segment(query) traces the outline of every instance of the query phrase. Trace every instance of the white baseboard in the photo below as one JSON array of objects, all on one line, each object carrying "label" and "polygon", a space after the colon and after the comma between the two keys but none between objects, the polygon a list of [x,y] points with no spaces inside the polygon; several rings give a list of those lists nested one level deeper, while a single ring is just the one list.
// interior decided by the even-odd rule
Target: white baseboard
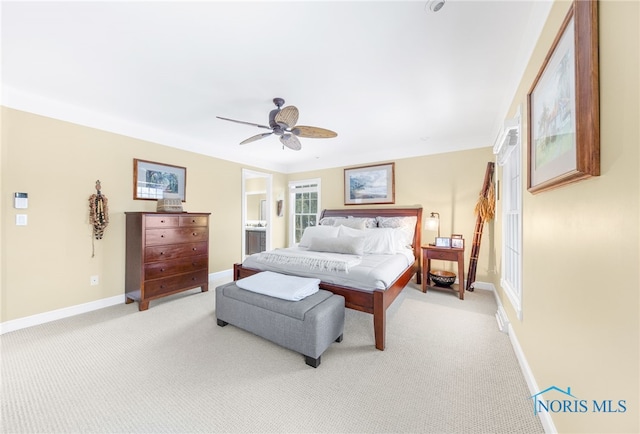
[{"label": "white baseboard", "polygon": [[209,282],[215,281],[216,280],[229,279],[233,280],[233,269],[227,269],[229,270],[225,270],[218,272],[209,274]]},{"label": "white baseboard", "polygon": [[[514,330],[499,297],[495,287],[492,283],[474,282],[474,288],[479,289],[485,289],[493,291],[497,305],[496,320],[500,331],[507,333],[515,353],[522,372],[528,387],[531,396],[538,394],[540,391],[532,371],[529,366],[524,353],[520,345]],[[545,433],[555,434],[557,431],[551,417],[548,412],[537,412],[541,422]]]},{"label": "white baseboard", "polygon": [[495,288],[493,284],[485,282],[474,281],[472,285],[473,289],[487,290],[494,291],[495,293]]},{"label": "white baseboard", "polygon": [[2,334],[61,319],[96,310],[125,302],[125,297],[124,294],[115,296],[77,305],[59,309],[30,316],[0,323],[0,334]]},{"label": "white baseboard", "polygon": [[[10,332],[53,321],[96,310],[115,305],[120,304],[125,302],[125,297],[123,293],[122,295],[110,297],[94,301],[60,309],[0,323],[0,335]],[[209,273],[209,282],[217,280],[233,278],[233,270],[229,269],[214,273]]]},{"label": "white baseboard", "polygon": [[[528,386],[531,396],[536,395],[541,391],[538,386],[534,376],[529,366],[524,353],[518,341],[515,333],[510,323],[508,324],[508,334],[513,348]],[[545,433],[558,433],[549,412],[538,412]],[[532,412],[533,410],[533,403],[532,405]]]}]

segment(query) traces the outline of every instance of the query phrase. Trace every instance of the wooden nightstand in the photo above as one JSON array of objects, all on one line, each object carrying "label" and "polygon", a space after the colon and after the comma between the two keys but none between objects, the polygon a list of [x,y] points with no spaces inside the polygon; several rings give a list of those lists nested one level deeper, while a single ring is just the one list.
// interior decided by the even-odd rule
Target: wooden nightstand
[{"label": "wooden nightstand", "polygon": [[431,285],[430,284],[429,274],[431,267],[431,259],[435,260],[454,261],[458,263],[458,287],[459,297],[462,301],[464,297],[464,248],[455,248],[428,246],[421,246],[422,254],[422,291],[426,293],[429,286],[436,287]]}]

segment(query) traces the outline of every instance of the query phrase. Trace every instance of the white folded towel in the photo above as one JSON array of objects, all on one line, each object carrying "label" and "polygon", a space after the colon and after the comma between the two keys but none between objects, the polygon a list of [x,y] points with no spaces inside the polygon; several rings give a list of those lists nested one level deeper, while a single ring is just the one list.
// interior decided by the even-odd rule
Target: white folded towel
[{"label": "white folded towel", "polygon": [[319,291],[320,279],[285,275],[269,271],[264,271],[236,281],[236,284],[239,288],[273,297],[279,298],[292,301],[299,301]]}]

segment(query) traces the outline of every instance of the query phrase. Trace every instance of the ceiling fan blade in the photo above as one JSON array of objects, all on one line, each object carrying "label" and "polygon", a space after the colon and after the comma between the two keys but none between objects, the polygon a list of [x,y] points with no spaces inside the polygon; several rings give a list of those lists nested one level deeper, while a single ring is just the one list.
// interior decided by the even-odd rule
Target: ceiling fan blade
[{"label": "ceiling fan blade", "polygon": [[248,122],[231,119],[218,116],[216,116],[216,118],[224,120],[242,124],[254,126],[261,128],[267,129],[271,130],[271,127],[259,124]]},{"label": "ceiling fan blade", "polygon": [[280,137],[280,140],[284,145],[293,150],[301,150],[301,144],[300,142],[295,135],[291,134],[285,134]]},{"label": "ceiling fan blade", "polygon": [[290,128],[296,125],[297,121],[298,121],[299,113],[298,109],[294,106],[288,106],[283,108],[277,113],[275,117],[275,121],[280,124],[286,128]]},{"label": "ceiling fan blade", "polygon": [[290,131],[297,136],[301,137],[310,138],[332,138],[337,136],[336,132],[326,129],[316,127],[308,126],[297,126]]},{"label": "ceiling fan blade", "polygon": [[258,140],[269,136],[274,133],[263,133],[251,137],[241,142],[240,145],[242,145],[253,142]]}]

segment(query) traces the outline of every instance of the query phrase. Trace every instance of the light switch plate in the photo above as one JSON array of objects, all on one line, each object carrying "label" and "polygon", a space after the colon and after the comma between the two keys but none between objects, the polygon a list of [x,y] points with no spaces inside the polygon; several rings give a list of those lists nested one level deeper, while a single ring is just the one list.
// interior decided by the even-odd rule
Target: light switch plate
[{"label": "light switch plate", "polygon": [[19,226],[26,226],[27,224],[27,215],[25,214],[16,214],[16,225]]}]

